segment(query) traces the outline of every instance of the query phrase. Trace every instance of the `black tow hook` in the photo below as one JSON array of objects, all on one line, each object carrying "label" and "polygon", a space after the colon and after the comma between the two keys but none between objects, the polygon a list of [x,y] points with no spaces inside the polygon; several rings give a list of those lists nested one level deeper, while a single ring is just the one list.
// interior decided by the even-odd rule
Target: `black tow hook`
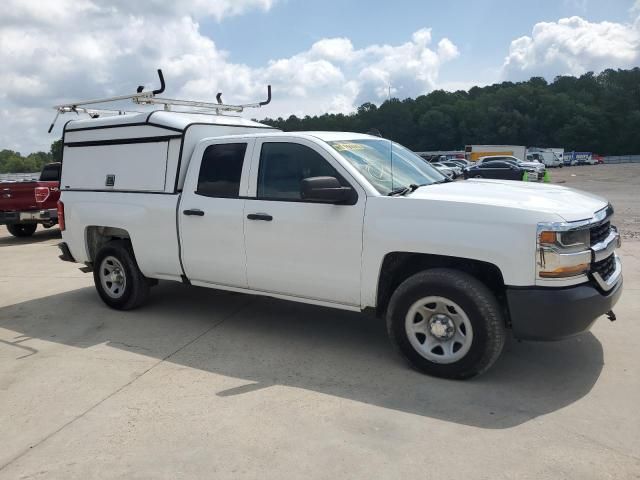
[{"label": "black tow hook", "polygon": [[611,310],[606,313],[607,318],[612,322],[616,321],[617,318],[615,314],[612,310]]}]

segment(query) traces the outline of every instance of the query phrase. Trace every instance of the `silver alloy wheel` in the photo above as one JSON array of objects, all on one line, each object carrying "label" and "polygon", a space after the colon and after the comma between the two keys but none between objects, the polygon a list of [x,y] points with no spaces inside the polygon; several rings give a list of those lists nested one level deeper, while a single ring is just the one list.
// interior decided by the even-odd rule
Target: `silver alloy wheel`
[{"label": "silver alloy wheel", "polygon": [[405,318],[405,329],[410,342],[415,351],[428,360],[440,364],[451,364],[461,359],[469,352],[473,339],[473,331],[470,320],[462,308],[454,302],[446,298],[437,296],[429,296],[416,301],[409,309]]},{"label": "silver alloy wheel", "polygon": [[107,256],[102,261],[100,266],[99,275],[103,289],[108,296],[114,299],[118,299],[124,294],[126,287],[126,276],[123,265],[121,263],[118,259],[112,256]]}]

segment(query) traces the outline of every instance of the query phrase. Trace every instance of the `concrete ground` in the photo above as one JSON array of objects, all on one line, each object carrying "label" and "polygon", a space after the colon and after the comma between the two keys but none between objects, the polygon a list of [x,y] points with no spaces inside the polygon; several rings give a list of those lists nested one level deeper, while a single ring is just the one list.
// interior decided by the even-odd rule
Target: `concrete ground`
[{"label": "concrete ground", "polygon": [[427,377],[408,369],[388,343],[383,322],[356,314],[262,298],[217,292],[164,282],[154,289],[151,303],[141,310],[123,313],[105,308],[93,289],[91,276],[57,259],[58,230],[40,231],[30,240],[18,240],[0,233],[0,479],[46,478],[81,479],[96,478],[165,479],[190,478],[457,478],[490,479],[513,478],[640,479],[640,294],[640,197],[640,165],[566,168],[552,172],[553,180],[607,195],[618,208],[617,223],[623,226],[624,242],[625,293],[615,310],[619,321],[598,320],[591,333],[567,341],[545,344],[508,342],[500,360],[485,376],[463,383]]}]

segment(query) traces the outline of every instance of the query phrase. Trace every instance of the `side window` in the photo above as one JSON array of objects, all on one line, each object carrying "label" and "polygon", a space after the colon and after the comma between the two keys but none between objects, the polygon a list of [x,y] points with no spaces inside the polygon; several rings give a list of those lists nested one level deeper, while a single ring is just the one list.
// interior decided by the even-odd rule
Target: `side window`
[{"label": "side window", "polygon": [[241,175],[247,144],[245,143],[235,143],[231,144],[223,144],[211,145],[205,149],[200,168],[196,194],[213,197],[232,198],[237,198],[239,195],[239,190]]},{"label": "side window", "polygon": [[303,179],[311,177],[330,176],[337,178],[344,187],[348,185],[335,169],[320,155],[309,147],[300,144],[279,142],[267,142],[262,145],[258,178],[257,197],[264,199],[301,200],[301,183]]}]

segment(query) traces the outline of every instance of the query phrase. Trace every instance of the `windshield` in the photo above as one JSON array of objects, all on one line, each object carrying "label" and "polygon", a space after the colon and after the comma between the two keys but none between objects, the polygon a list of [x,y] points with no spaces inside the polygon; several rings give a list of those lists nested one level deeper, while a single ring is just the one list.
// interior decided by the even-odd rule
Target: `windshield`
[{"label": "windshield", "polygon": [[420,157],[409,150],[396,143],[382,139],[360,139],[354,140],[332,141],[328,143],[364,176],[379,193],[387,195],[393,191],[413,185],[427,185],[446,181],[446,177]]}]

